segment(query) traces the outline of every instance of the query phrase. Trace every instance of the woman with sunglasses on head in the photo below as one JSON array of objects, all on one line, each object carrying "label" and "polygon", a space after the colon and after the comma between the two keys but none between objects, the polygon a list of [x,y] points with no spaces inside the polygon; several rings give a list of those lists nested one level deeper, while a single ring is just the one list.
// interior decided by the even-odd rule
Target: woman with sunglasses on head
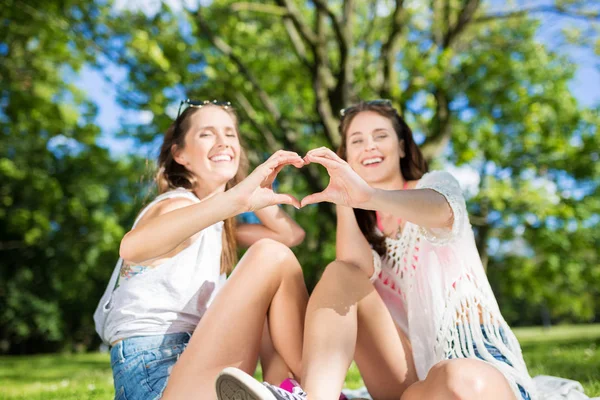
[{"label": "woman with sunglasses on head", "polygon": [[[442,399],[487,400],[534,399],[534,388],[522,356],[519,343],[502,316],[478,255],[462,192],[456,180],[447,172],[430,172],[408,126],[389,101],[379,100],[358,104],[342,111],[340,130],[342,141],[337,155],[326,147],[312,150],[305,157],[305,162],[323,165],[330,175],[330,184],[323,192],[310,195],[302,200],[302,205],[326,201],[337,204],[336,260],[328,266],[310,298],[305,325],[302,384],[306,393],[297,387],[293,399],[336,400],[350,364],[354,359],[373,399],[431,400]],[[230,368],[223,371],[218,380],[231,382],[243,390],[253,393],[260,384],[239,371]]]},{"label": "woman with sunglasses on head", "polygon": [[[240,140],[237,118],[229,103],[187,101],[189,107],[180,114],[165,134],[158,161],[157,183],[159,195],[141,211],[131,231],[124,236],[120,249],[120,259],[94,316],[97,330],[104,341],[111,344],[111,362],[117,399],[216,399],[214,383],[217,374],[226,366],[234,366],[249,373],[253,372],[260,357],[264,375],[277,382],[300,374],[303,324],[308,296],[300,265],[289,248],[302,242],[305,233],[277,204],[301,205],[293,196],[274,193],[271,183],[285,165],[304,166],[303,158],[292,152],[278,151],[245,178],[246,158]],[[253,210],[262,223],[236,226],[234,219],[238,214]],[[226,276],[237,262],[237,244],[249,248],[227,281]]]}]

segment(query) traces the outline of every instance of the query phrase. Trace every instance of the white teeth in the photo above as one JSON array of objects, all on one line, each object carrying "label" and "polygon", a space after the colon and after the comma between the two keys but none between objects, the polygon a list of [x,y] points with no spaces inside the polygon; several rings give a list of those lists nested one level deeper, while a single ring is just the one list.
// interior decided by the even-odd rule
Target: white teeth
[{"label": "white teeth", "polygon": [[217,155],[210,158],[210,160],[214,162],[229,161],[233,160],[232,159],[232,157],[228,155]]},{"label": "white teeth", "polygon": [[373,158],[367,159],[362,162],[363,165],[369,165],[382,162],[384,160],[380,157],[377,157]]}]

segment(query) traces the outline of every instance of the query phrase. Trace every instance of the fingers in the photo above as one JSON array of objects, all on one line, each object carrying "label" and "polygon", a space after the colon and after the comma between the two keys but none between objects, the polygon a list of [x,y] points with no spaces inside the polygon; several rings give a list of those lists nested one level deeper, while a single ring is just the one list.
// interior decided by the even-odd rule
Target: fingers
[{"label": "fingers", "polygon": [[268,160],[274,159],[283,156],[300,156],[295,152],[283,150],[278,150],[270,156]]},{"label": "fingers", "polygon": [[319,147],[321,148],[314,149],[309,151],[306,155],[307,156],[319,156],[327,158],[334,160],[338,162],[346,162],[340,158],[337,154],[330,149],[326,147]]},{"label": "fingers", "polygon": [[328,194],[325,192],[318,192],[320,193],[315,193],[307,196],[302,199],[299,206],[303,207],[307,205],[314,204],[327,201],[330,201]]},{"label": "fingers", "polygon": [[302,159],[296,152],[281,150],[280,150],[276,152],[270,157],[269,156],[269,160],[283,160],[283,159],[287,160]]},{"label": "fingers", "polygon": [[296,153],[287,151],[280,150],[273,154],[268,160],[262,164],[265,165],[269,168],[279,171],[280,169],[279,167],[283,165],[293,165],[297,168],[301,168],[304,164],[304,160]]},{"label": "fingers", "polygon": [[289,156],[292,158],[282,158],[278,160],[274,160],[273,163],[277,162],[278,163],[275,167],[271,167],[270,170],[272,171],[270,175],[278,175],[281,170],[286,166],[288,165],[292,165],[296,167],[296,168],[300,168],[305,165],[304,164],[304,160],[298,156],[297,158],[293,156]]},{"label": "fingers", "polygon": [[307,155],[304,159],[310,163],[314,162],[323,166],[329,170],[330,169],[335,168],[340,166],[340,163],[338,161],[322,156],[311,155]]},{"label": "fingers", "polygon": [[301,203],[293,196],[288,194],[280,193],[276,193],[274,197],[276,204],[286,204],[291,205],[298,209],[301,208]]}]

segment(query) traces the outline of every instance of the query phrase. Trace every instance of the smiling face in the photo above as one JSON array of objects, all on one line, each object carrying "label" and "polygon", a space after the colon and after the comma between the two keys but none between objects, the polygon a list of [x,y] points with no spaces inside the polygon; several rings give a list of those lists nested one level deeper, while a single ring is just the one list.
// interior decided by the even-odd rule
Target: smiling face
[{"label": "smiling face", "polygon": [[345,132],[345,157],[350,166],[370,185],[384,184],[398,180],[401,176],[400,165],[400,160],[404,155],[404,143],[399,139],[390,119],[374,111],[361,111],[353,117]]},{"label": "smiling face", "polygon": [[236,122],[232,116],[222,108],[218,106],[207,105],[195,111],[187,120],[187,128],[184,139],[183,146],[173,145],[171,150],[176,162],[181,165],[195,177],[199,185],[211,191],[223,186],[236,175],[240,163],[241,149]]}]

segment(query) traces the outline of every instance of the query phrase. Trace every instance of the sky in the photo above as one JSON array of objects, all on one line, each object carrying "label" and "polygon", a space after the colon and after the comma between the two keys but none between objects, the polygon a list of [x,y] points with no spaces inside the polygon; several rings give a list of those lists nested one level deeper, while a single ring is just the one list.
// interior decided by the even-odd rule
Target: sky
[{"label": "sky", "polygon": [[[89,96],[99,107],[99,112],[96,120],[103,132],[101,144],[109,149],[116,157],[132,151],[136,147],[133,139],[114,138],[123,121],[142,123],[150,123],[153,117],[151,112],[143,111],[125,110],[117,104],[115,85],[105,81],[101,73],[89,67],[84,67],[77,78],[76,82],[79,87],[87,92]],[[577,64],[577,71],[574,78],[569,84],[572,92],[582,106],[592,106],[600,104],[600,59],[589,49],[582,49],[572,45],[559,44],[560,31],[568,24],[577,23],[577,20],[546,14],[542,14],[542,23],[537,38],[540,42],[561,53],[566,55]],[[160,0],[115,0],[115,12],[125,9],[143,9],[149,14],[154,14],[160,6]],[[467,192],[472,188],[477,187],[479,182],[479,176],[477,172],[467,167],[461,168],[454,168],[450,166],[451,172],[455,174]],[[212,0],[164,0],[176,10],[181,10],[182,5],[193,7],[199,3],[206,6]],[[125,77],[125,71],[117,66],[113,65],[103,71],[115,82],[122,81]],[[507,9],[504,1],[492,0],[490,11],[505,10]],[[527,7],[547,3],[547,0],[538,1],[532,0],[527,0]],[[522,8],[523,1],[517,1],[517,6]]]}]

